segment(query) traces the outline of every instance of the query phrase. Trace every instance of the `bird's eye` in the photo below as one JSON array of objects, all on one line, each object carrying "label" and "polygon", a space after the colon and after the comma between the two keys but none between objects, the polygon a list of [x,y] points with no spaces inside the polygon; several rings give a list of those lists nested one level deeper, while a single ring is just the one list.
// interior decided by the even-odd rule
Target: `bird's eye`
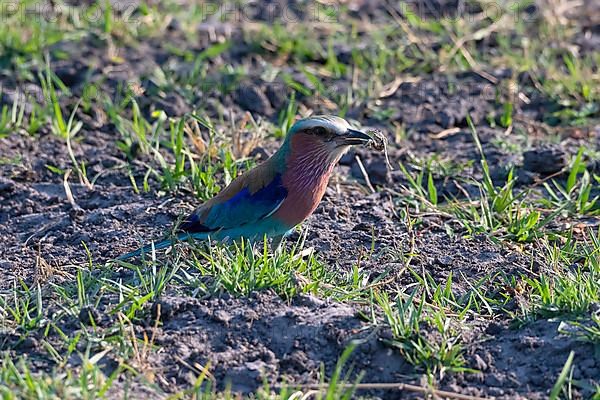
[{"label": "bird's eye", "polygon": [[313,128],[313,134],[317,135],[318,136],[323,136],[327,135],[327,131],[325,128],[321,127],[317,127]]}]

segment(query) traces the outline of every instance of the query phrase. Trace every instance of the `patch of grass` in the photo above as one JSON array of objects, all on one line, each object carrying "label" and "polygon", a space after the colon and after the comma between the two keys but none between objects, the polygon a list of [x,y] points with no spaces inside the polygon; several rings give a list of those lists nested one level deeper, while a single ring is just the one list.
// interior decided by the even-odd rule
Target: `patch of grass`
[{"label": "patch of grass", "polygon": [[568,236],[563,244],[551,242],[547,239],[541,240],[540,254],[548,267],[537,277],[523,277],[527,288],[529,305],[524,311],[527,318],[532,316],[546,318],[558,315],[577,317],[586,316],[593,304],[597,304],[600,299],[600,294],[597,289],[600,284],[600,231],[594,232],[590,231],[586,240],[577,242],[572,236]]},{"label": "patch of grass", "polygon": [[[10,357],[5,357],[0,368],[0,393],[5,400],[25,398],[48,399],[96,399],[109,397],[116,391],[122,390],[123,395],[142,389],[155,395],[165,396],[164,392],[156,385],[140,379],[124,379],[123,373],[127,371],[121,366],[117,367],[107,376],[101,365],[107,352],[100,352],[90,357],[86,354],[80,354],[81,366],[75,369],[56,368],[45,373],[33,372],[26,358],[19,358],[15,363]],[[345,400],[353,398],[359,378],[348,384],[349,376],[341,372],[354,348],[352,344],[342,354],[328,383],[322,374],[322,389],[300,390],[286,384],[275,387],[267,382],[254,394],[243,396],[228,389],[221,391],[216,390],[214,382],[208,379],[207,369],[198,374],[189,388],[169,395],[168,399],[178,399],[189,398],[211,400],[237,400],[242,399],[287,400],[311,394],[317,400]]]},{"label": "patch of grass", "polygon": [[[475,144],[480,154],[481,178],[460,177],[455,181],[455,185],[459,185],[459,181],[469,185],[477,190],[479,197],[474,199],[466,190],[461,188],[466,200],[455,198],[445,198],[443,203],[438,195],[438,191],[433,178],[431,163],[420,169],[414,178],[402,163],[400,167],[409,184],[406,190],[408,197],[417,210],[429,210],[452,219],[460,224],[469,235],[482,234],[487,234],[496,239],[509,240],[520,242],[530,242],[547,234],[546,227],[567,208],[568,204],[564,203],[558,205],[545,214],[537,207],[535,199],[529,199],[532,190],[525,188],[517,192],[516,186],[517,179],[510,170],[504,184],[500,186],[493,181],[489,165],[478,137],[476,130],[469,117],[469,121]],[[591,189],[587,183],[581,201],[589,208],[588,200]]]},{"label": "patch of grass", "polygon": [[[110,391],[114,383],[143,385],[155,391],[160,389],[151,384],[155,371],[150,359],[155,349],[153,328],[140,328],[150,317],[151,304],[160,299],[166,290],[191,293],[195,296],[211,296],[226,291],[235,295],[244,296],[256,290],[272,290],[288,299],[299,293],[309,293],[342,301],[355,301],[367,298],[366,278],[357,265],[350,275],[332,272],[310,252],[302,252],[302,243],[298,243],[291,251],[284,250],[272,255],[265,245],[260,252],[246,242],[230,246],[214,246],[207,250],[194,246],[190,257],[179,251],[164,260],[150,259],[139,265],[124,263],[125,271],[115,280],[114,263],[103,266],[95,265],[90,254],[89,264],[80,268],[74,277],[59,284],[49,284],[53,291],[32,291],[25,286],[22,293],[15,290],[14,304],[4,297],[1,304],[2,326],[9,328],[19,327],[24,338],[33,335],[40,337],[48,356],[60,368],[42,373],[30,371],[26,359],[17,366],[4,365],[6,384],[16,393],[28,393],[33,390],[44,394],[61,393],[60,398],[97,398]],[[340,370],[349,354],[344,353],[330,381],[319,395],[324,399],[351,398],[354,386],[345,384]],[[231,392],[216,392],[200,378],[191,388],[173,396],[196,394],[204,398],[230,398]],[[284,387],[275,391],[267,385],[257,396],[284,398],[300,391]],[[74,357],[81,358],[83,365],[66,373],[61,370]],[[102,372],[104,363],[118,361],[118,369],[107,376]],[[51,317],[43,306],[47,298],[52,298],[55,305]],[[74,321],[78,321],[79,329],[68,328]],[[153,322],[155,330],[159,323],[158,319]],[[85,387],[89,392],[81,392]]]},{"label": "patch of grass", "polygon": [[559,328],[559,332],[576,337],[579,341],[590,343],[596,346],[600,344],[600,315],[597,313],[591,313],[591,320],[571,321],[563,322]]},{"label": "patch of grass", "polygon": [[278,23],[271,26],[264,25],[257,35],[253,35],[251,40],[255,45],[256,50],[271,52],[275,53],[279,57],[285,59],[293,58],[297,62],[301,62],[318,59],[326,59],[326,51],[316,39],[314,31],[303,27],[292,31]]},{"label": "patch of grass", "polygon": [[[306,292],[349,298],[347,286],[332,281],[332,286],[320,281],[313,284],[304,280],[317,270],[324,268],[311,254],[306,260],[293,254],[284,252],[278,256],[250,255],[251,249],[243,242],[240,247],[217,249],[209,254],[196,250],[189,264],[176,255],[172,264],[152,261],[141,267],[129,264],[125,265],[133,274],[120,274],[120,279],[114,279],[113,265],[103,267],[92,264],[81,268],[71,280],[49,286],[50,290],[31,290],[23,284],[21,291],[15,289],[13,300],[3,297],[0,306],[1,323],[4,329],[18,328],[24,340],[31,336],[39,338],[48,359],[52,360],[45,372],[32,367],[32,359],[25,357],[14,360],[6,350],[0,371],[0,392],[6,398],[84,398],[93,399],[108,396],[115,391],[121,393],[143,387],[152,393],[165,394],[153,381],[157,367],[151,363],[151,354],[158,349],[154,342],[154,333],[159,323],[158,319],[152,322],[153,327],[143,328],[152,301],[159,300],[166,288],[198,292],[197,281],[212,275],[218,283],[213,293],[227,290],[236,295],[247,294],[249,290],[272,289],[285,296]],[[324,370],[321,375],[323,390],[316,392],[317,398],[327,399],[352,398],[355,386],[346,384],[351,370],[342,374],[342,369],[354,347],[352,345],[341,357],[327,384]],[[198,375],[188,389],[171,395],[175,398],[194,396],[207,399],[233,399],[241,396],[228,390],[221,392],[215,390],[214,377],[207,381],[207,369]],[[304,392],[287,385],[276,388],[265,382],[265,386],[254,395],[245,398],[286,399]],[[238,275],[239,269],[232,272],[226,270],[224,263],[237,261],[250,270]],[[262,265],[262,269],[251,271],[254,266],[248,266],[246,258],[256,257],[255,266]],[[50,298],[54,299],[52,311],[43,304]],[[78,321],[79,327],[72,329],[73,321]],[[76,367],[71,364],[73,359],[79,360]],[[299,265],[307,265],[307,272],[303,270]],[[212,257],[201,261],[201,256]],[[213,264],[200,266],[200,262]]]},{"label": "patch of grass", "polygon": [[18,329],[21,333],[26,334],[32,330],[39,328],[43,325],[44,321],[43,312],[44,308],[40,286],[30,288],[23,280],[18,283],[15,280],[14,286],[10,294],[1,296],[0,299],[0,312],[2,327],[6,329],[14,328]]},{"label": "patch of grass", "polygon": [[[2,106],[0,113],[0,138],[9,136],[12,132],[24,132],[32,135],[38,132],[45,122],[43,116],[43,111],[34,98],[21,94],[17,94],[14,99],[12,106],[6,104]],[[27,103],[31,107],[31,111],[26,115]]]},{"label": "patch of grass", "polygon": [[551,184],[544,182],[544,187],[549,195],[549,199],[541,199],[541,203],[544,207],[565,210],[576,215],[600,215],[600,195],[593,196],[592,191],[598,184],[600,177],[589,172],[583,159],[584,148],[580,148],[577,154],[570,163],[568,178],[564,184],[552,179]]},{"label": "patch of grass", "polygon": [[[142,115],[142,111],[133,97],[128,96],[122,104],[116,105],[108,101],[109,116],[116,126],[121,136],[117,144],[128,160],[130,178],[135,192],[141,187],[145,191],[150,191],[151,187],[150,177],[155,177],[163,191],[174,192],[183,188],[190,190],[201,200],[211,198],[236,177],[242,169],[251,168],[254,163],[252,159],[247,157],[260,137],[261,129],[254,125],[250,127],[256,132],[255,140],[241,145],[239,138],[244,127],[231,126],[231,134],[222,133],[216,130],[213,123],[209,118],[194,113],[180,118],[169,118],[163,111],[156,111],[152,114],[153,120],[149,121]],[[136,165],[140,164],[144,165],[147,170],[140,185],[132,173]]]},{"label": "patch of grass", "polygon": [[0,70],[13,70],[19,78],[33,80],[32,65],[43,65],[41,56],[47,47],[60,41],[67,34],[62,27],[50,20],[48,15],[31,18],[24,18],[24,9],[36,9],[37,3],[32,0],[28,0],[18,3],[6,3],[0,12],[0,17],[3,22],[0,27]]},{"label": "patch of grass", "polygon": [[15,363],[11,358],[5,356],[0,369],[0,392],[4,399],[35,398],[59,399],[95,399],[104,397],[113,384],[115,379],[121,371],[118,367],[110,376],[105,376],[98,364],[102,358],[100,354],[89,358],[83,357],[81,369],[77,372],[67,369],[56,370],[44,376],[36,372],[32,372],[25,359],[21,358]]},{"label": "patch of grass", "polygon": [[[438,205],[438,198],[437,189],[434,184],[432,172],[429,165],[425,168],[421,168],[417,175],[413,178],[404,165],[400,163],[400,169],[404,174],[410,185],[410,189],[414,195],[414,200],[413,204],[418,208],[423,203],[425,209],[434,208]],[[425,175],[426,171],[428,175]]]},{"label": "patch of grass", "polygon": [[274,253],[271,252],[266,241],[258,248],[245,241],[228,246],[209,246],[208,248],[196,247],[188,258],[186,270],[188,285],[194,292],[206,295],[225,291],[237,296],[245,296],[257,290],[271,289],[281,296],[288,299],[302,293],[308,293],[334,299],[339,301],[364,299],[367,295],[367,277],[356,264],[351,273],[334,272],[322,262],[312,250],[304,251],[303,239],[288,250],[279,250]]},{"label": "patch of grass", "polygon": [[467,372],[471,371],[465,364],[460,336],[451,318],[447,316],[443,308],[434,308],[426,304],[424,296],[417,300],[414,293],[411,295],[399,294],[395,301],[391,301],[386,293],[375,296],[376,304],[381,308],[386,322],[392,330],[393,339],[387,344],[398,350],[403,357],[411,364],[427,373],[430,378],[442,377],[449,372]]}]

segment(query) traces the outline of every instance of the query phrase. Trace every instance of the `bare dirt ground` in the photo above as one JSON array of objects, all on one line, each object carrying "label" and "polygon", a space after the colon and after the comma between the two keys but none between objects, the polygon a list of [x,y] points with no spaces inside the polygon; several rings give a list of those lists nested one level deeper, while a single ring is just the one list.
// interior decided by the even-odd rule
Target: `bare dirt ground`
[{"label": "bare dirt ground", "polygon": [[[484,234],[469,235],[464,228],[445,215],[419,211],[401,195],[409,184],[401,170],[387,171],[383,154],[360,148],[343,159],[321,205],[303,227],[306,244],[331,271],[350,272],[357,263],[370,282],[385,274],[378,287],[391,293],[420,284],[400,254],[411,254],[410,268],[442,284],[450,277],[455,298],[469,297],[475,287],[502,306],[492,313],[468,313],[459,328],[465,372],[435,371],[436,388],[475,396],[505,398],[547,398],[571,351],[576,355],[571,377],[588,385],[574,388],[573,398],[590,397],[600,382],[598,343],[584,342],[560,329],[562,317],[514,318],[528,304],[527,293],[517,293],[507,302],[502,287],[513,279],[538,276],[548,264],[521,245],[497,241]],[[109,293],[93,306],[94,328],[86,324],[86,315],[61,314],[52,285],[73,285],[78,266],[86,265],[90,253],[98,275],[116,282],[136,280],[134,271],[108,261],[167,231],[177,217],[201,203],[189,188],[166,192],[152,175],[148,192],[134,193],[128,171],[139,184],[153,161],[147,154],[129,160],[118,144],[121,135],[99,101],[76,112],[84,127],[73,144],[76,159],[85,160],[87,176],[96,178],[91,189],[71,178],[72,203],[68,200],[63,178],[46,166],[67,170],[72,166],[64,142],[44,124],[35,135],[11,134],[0,139],[0,277],[0,289],[6,294],[22,281],[30,288],[40,285],[44,298],[43,318],[51,321],[62,331],[39,329],[28,332],[7,328],[0,333],[0,348],[12,358],[26,356],[35,372],[57,367],[77,368],[82,362],[74,355],[63,365],[47,351],[46,342],[61,350],[65,339],[86,330],[113,329],[120,293]],[[359,342],[347,364],[353,366],[351,377],[363,371],[361,382],[402,382],[423,385],[424,371],[408,362],[390,343],[391,329],[372,326],[369,304],[356,301],[340,302],[304,293],[287,300],[270,289],[239,297],[228,293],[198,294],[182,278],[166,288],[159,298],[145,304],[130,328],[137,337],[152,336],[152,348],[139,363],[138,377],[150,386],[118,379],[110,393],[144,390],[159,398],[193,385],[198,367],[207,365],[219,389],[230,383],[234,392],[253,393],[266,381],[296,384],[315,383],[330,375],[343,351],[353,341]],[[450,165],[464,166],[455,174],[482,179],[480,157],[466,118],[472,118],[495,180],[502,182],[514,166],[518,189],[536,188],[544,178],[560,170],[582,145],[600,155],[600,128],[597,110],[586,123],[576,127],[550,123],[547,116],[562,106],[537,88],[537,77],[506,64],[487,71],[450,72],[410,68],[381,98],[353,101],[345,116],[367,127],[381,128],[390,139],[389,157],[394,165],[434,156]],[[171,118],[202,108],[225,131],[231,115],[237,122],[249,110],[255,119],[276,123],[293,90],[282,80],[265,79],[273,65],[296,79],[302,86],[315,86],[276,52],[256,48],[250,24],[213,21],[199,25],[191,38],[175,17],[168,20],[161,36],[137,42],[121,41],[112,49],[93,34],[76,40],[63,39],[49,46],[52,69],[74,96],[61,98],[62,105],[70,110],[91,82],[101,92],[117,97],[118,87],[137,87],[141,114],[150,119],[154,110],[162,110]],[[201,84],[160,87],[157,66],[176,76],[186,76],[195,65],[183,52],[197,53],[225,38],[232,45],[208,61]],[[349,2],[348,18],[363,22],[366,33],[394,19],[381,2]],[[528,101],[515,100],[513,118],[527,136],[507,133],[507,128],[489,123],[504,114],[497,96],[513,83]],[[15,90],[42,94],[41,84],[4,72],[0,77],[3,104],[12,104]],[[459,198],[477,194],[477,187],[437,176],[434,182],[440,197]],[[423,2],[413,4],[425,18],[428,12],[478,14],[461,2]],[[581,57],[600,51],[600,31],[594,26],[582,30],[577,46]],[[316,113],[336,113],[321,97],[297,93],[297,104]],[[537,154],[549,146],[559,154],[555,162],[526,162],[525,150]],[[339,94],[353,86],[346,76],[323,78],[324,85]],[[553,223],[557,226],[582,224],[598,230],[597,216],[575,220],[561,216]],[[493,34],[475,43],[477,50],[490,55],[500,50]],[[337,44],[330,47],[337,60],[351,60],[352,46]],[[107,377],[123,360],[109,353],[100,362]],[[272,153],[280,139],[265,138],[252,154]],[[360,395],[396,399],[398,392],[369,390]],[[369,34],[362,32],[352,47],[369,46]],[[600,175],[600,161],[589,159],[588,170]],[[356,159],[360,159],[376,192],[370,190]],[[290,3],[300,19],[309,18],[300,4]],[[322,66],[328,61],[308,55],[304,62]],[[266,12],[257,5],[251,19],[259,21]],[[232,74],[235,67],[249,71],[241,77]],[[89,341],[79,349],[102,347]],[[432,46],[424,35],[420,45]],[[300,232],[288,240],[291,248]],[[321,40],[327,47],[327,31]],[[555,178],[566,180],[568,172]],[[600,192],[595,184],[592,197]]]}]

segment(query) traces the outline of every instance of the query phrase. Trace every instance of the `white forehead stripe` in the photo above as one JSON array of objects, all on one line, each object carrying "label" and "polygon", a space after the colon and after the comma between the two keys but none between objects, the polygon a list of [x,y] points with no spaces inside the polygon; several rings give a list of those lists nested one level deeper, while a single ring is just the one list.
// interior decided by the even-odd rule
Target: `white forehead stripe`
[{"label": "white forehead stripe", "polygon": [[300,120],[301,121],[296,122],[294,131],[313,128],[320,126],[330,130],[338,134],[343,134],[351,127],[347,121],[339,117],[335,116],[315,116]]}]

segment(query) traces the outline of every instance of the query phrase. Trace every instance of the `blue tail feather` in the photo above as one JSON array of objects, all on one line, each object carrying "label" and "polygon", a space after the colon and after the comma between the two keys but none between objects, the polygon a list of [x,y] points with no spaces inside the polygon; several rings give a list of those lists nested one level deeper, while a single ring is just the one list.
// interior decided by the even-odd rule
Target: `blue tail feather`
[{"label": "blue tail feather", "polygon": [[192,233],[194,234],[186,233],[179,233],[176,237],[170,238],[154,243],[149,244],[142,247],[137,250],[118,256],[115,260],[124,260],[144,254],[148,254],[152,253],[153,249],[158,250],[164,249],[170,247],[179,241],[185,240],[191,238],[198,240],[207,239],[209,235],[205,234]]}]

